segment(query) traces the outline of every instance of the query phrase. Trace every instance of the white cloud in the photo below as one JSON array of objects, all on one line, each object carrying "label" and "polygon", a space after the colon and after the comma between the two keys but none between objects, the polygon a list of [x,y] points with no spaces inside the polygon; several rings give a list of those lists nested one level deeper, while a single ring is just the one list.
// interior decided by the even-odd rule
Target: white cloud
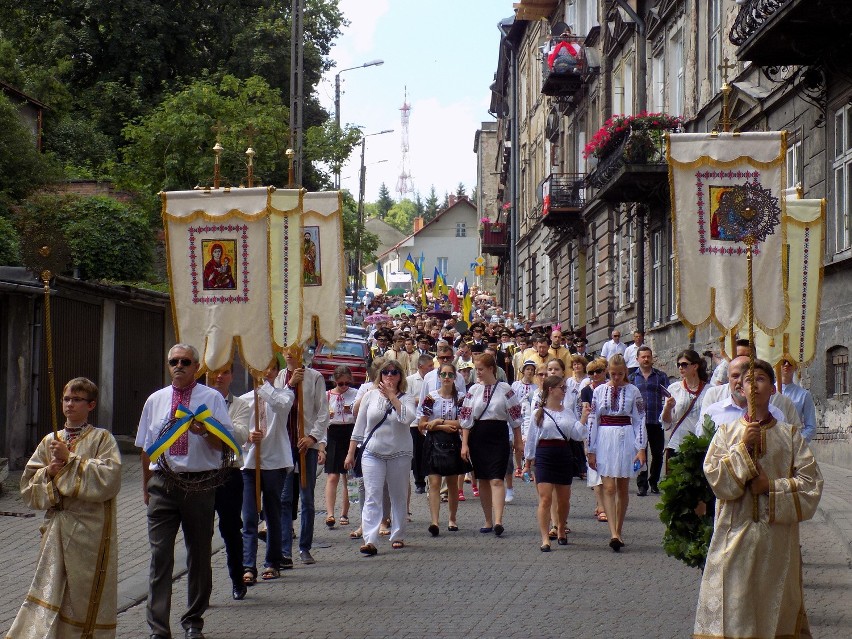
[{"label": "white cloud", "polygon": [[389,11],[389,0],[340,0],[339,7],[342,13],[350,22],[350,26],[346,28],[341,39],[336,42],[336,46],[342,49],[349,49],[352,54],[360,54],[373,50],[376,31],[379,20]]}]

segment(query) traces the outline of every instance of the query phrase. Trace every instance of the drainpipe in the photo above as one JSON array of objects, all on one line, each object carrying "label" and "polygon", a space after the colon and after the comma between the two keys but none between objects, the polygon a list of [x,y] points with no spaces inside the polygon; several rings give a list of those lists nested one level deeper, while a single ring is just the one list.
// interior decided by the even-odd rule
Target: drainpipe
[{"label": "drainpipe", "polygon": [[[647,110],[647,84],[646,23],[632,8],[625,0],[616,0],[617,5],[625,10],[635,23],[637,32],[636,50],[637,60],[637,70],[635,85],[638,90],[635,90],[637,110],[641,112]],[[644,333],[645,329],[645,228],[646,221],[645,216],[649,211],[649,205],[640,204],[636,206],[635,210],[637,221],[637,271],[639,271],[637,279],[637,325],[636,329]]]}]

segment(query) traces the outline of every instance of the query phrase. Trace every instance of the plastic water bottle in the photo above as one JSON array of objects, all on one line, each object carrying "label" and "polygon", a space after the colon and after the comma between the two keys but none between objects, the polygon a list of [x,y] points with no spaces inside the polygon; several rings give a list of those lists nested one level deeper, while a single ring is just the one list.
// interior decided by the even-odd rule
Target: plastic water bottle
[{"label": "plastic water bottle", "polygon": [[529,483],[532,481],[532,478],[529,472],[530,471],[524,471],[522,477],[523,477],[523,481]]},{"label": "plastic water bottle", "polygon": [[347,482],[347,487],[349,502],[352,503],[358,503],[359,499],[359,492],[358,479],[355,475],[354,470],[349,469],[346,476]]},{"label": "plastic water bottle", "polygon": [[638,459],[636,459],[635,461],[634,459],[633,470],[634,472],[638,472],[642,466],[642,462]]}]

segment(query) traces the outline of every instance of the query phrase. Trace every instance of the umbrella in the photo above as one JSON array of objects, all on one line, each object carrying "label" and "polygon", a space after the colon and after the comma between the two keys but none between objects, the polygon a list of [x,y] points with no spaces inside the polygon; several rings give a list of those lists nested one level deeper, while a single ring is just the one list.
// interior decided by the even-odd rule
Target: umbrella
[{"label": "umbrella", "polygon": [[413,313],[417,310],[414,306],[409,303],[405,303],[401,305],[401,306],[406,309]]},{"label": "umbrella", "polygon": [[388,315],[393,317],[403,315],[411,315],[412,311],[407,308],[403,306],[397,306],[389,311]]},{"label": "umbrella", "polygon": [[381,314],[373,314],[366,317],[364,321],[371,324],[388,321],[392,319],[389,315]]},{"label": "umbrella", "polygon": [[394,288],[389,290],[384,294],[387,295],[404,295],[406,292],[406,290],[402,288]]},{"label": "umbrella", "polygon": [[492,298],[492,296],[485,294],[480,294],[475,297],[476,302],[477,301],[490,301]]}]

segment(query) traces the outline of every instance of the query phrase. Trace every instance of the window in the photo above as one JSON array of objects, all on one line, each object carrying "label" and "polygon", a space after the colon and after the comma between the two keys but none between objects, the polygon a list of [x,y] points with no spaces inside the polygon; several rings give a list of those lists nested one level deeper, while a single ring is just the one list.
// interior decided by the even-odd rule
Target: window
[{"label": "window", "polygon": [[662,230],[656,230],[652,234],[651,292],[651,316],[652,324],[656,325],[661,323],[663,318],[663,307],[662,303],[663,293],[663,253]]},{"label": "window", "polygon": [[670,63],[669,74],[670,82],[668,95],[669,113],[675,115],[682,115],[684,110],[685,88],[684,47],[683,30],[679,27],[670,38],[669,47],[670,54],[669,59]]},{"label": "window", "polygon": [[626,246],[625,255],[627,270],[626,276],[627,302],[635,302],[635,288],[636,268],[637,270],[635,251],[636,246],[635,242],[633,222],[633,218],[627,218],[625,225],[625,230]]},{"label": "window", "polygon": [[653,58],[652,67],[652,92],[651,97],[653,112],[665,112],[665,91],[666,87],[665,80],[665,60],[663,52],[659,51]]},{"label": "window", "polygon": [[456,237],[466,237],[466,223],[461,222],[456,224]]},{"label": "window", "polygon": [[[549,300],[551,293],[551,259],[549,255],[544,255],[542,261],[542,267],[541,271],[542,295],[543,300]],[[557,316],[558,314],[558,307],[557,309]]]},{"label": "window", "polygon": [[839,253],[849,248],[852,243],[852,107],[847,105],[835,113],[835,146],[833,167],[834,177],[834,190],[833,233],[835,253]]},{"label": "window", "polygon": [[530,299],[530,311],[537,311],[538,301],[537,288],[538,290],[537,267],[537,260],[536,255],[532,255],[530,262],[530,270],[529,281],[531,282]]},{"label": "window", "polygon": [[786,186],[790,188],[798,186],[803,186],[803,177],[802,173],[803,165],[802,159],[803,145],[801,138],[800,131],[796,131],[791,137],[792,143],[787,147],[786,160],[787,173],[786,176]]},{"label": "window", "polygon": [[674,227],[669,224],[668,233],[668,237],[669,241],[667,249],[668,253],[668,288],[669,318],[673,320],[677,319],[676,285],[674,239]]},{"label": "window", "polygon": [[848,349],[841,346],[836,346],[828,350],[826,360],[826,370],[827,374],[826,387],[827,396],[832,397],[838,397],[849,393],[848,376]]},{"label": "window", "polygon": [[721,71],[719,67],[721,63],[722,38],[721,29],[721,4],[722,0],[709,0],[708,21],[709,40],[708,57],[708,77],[710,81],[711,93],[714,95],[720,91],[721,87]]},{"label": "window", "polygon": [[589,262],[591,270],[591,276],[590,280],[591,292],[590,298],[591,304],[591,317],[593,321],[597,318],[598,294],[598,251],[595,238],[594,226],[589,226],[590,248]]},{"label": "window", "polygon": [[569,261],[568,268],[568,294],[567,315],[569,323],[572,327],[577,325],[575,314],[575,296],[576,260],[577,258],[575,254]]},{"label": "window", "polygon": [[438,257],[436,261],[437,261],[437,267],[442,276],[446,276],[448,272],[448,257]]},{"label": "window", "polygon": [[625,61],[624,68],[624,108],[622,112],[628,115],[632,115],[634,110],[634,71],[633,52],[631,51]]}]

